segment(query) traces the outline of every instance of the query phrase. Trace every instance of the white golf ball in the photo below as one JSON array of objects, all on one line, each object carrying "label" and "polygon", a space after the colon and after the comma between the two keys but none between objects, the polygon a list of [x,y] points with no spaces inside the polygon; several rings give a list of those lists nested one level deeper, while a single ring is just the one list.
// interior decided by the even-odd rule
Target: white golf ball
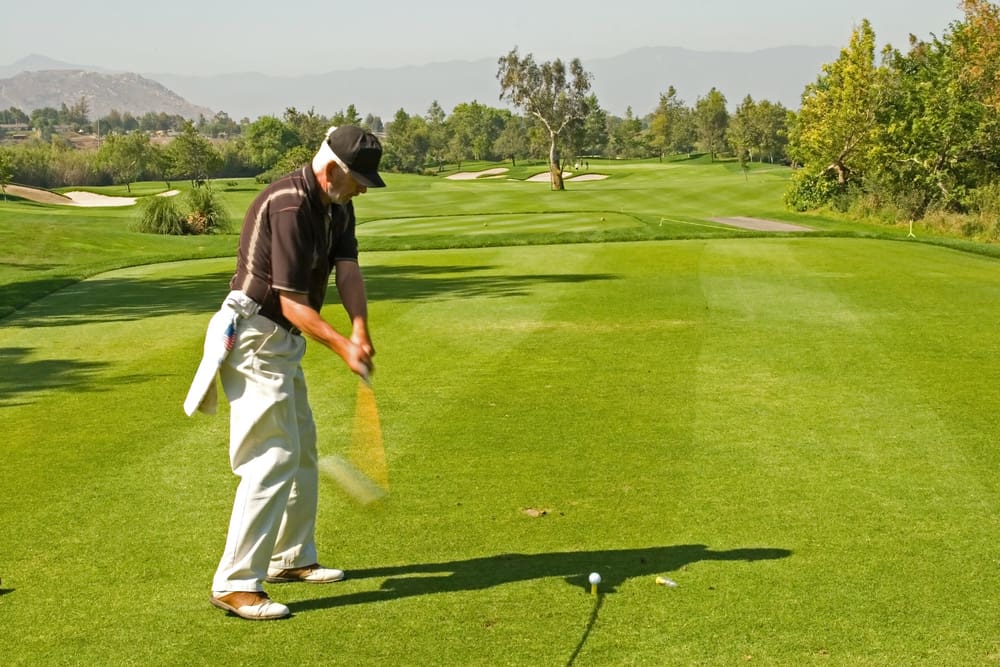
[{"label": "white golf ball", "polygon": [[596,585],[601,583],[601,577],[599,573],[594,572],[589,575],[589,584]]}]

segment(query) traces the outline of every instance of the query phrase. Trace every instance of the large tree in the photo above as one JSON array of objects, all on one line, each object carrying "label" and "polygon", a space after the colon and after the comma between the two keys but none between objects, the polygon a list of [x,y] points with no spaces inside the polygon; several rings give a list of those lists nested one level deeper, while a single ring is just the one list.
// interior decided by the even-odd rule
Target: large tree
[{"label": "large tree", "polygon": [[[253,165],[264,171],[270,170],[287,151],[301,143],[299,137],[294,129],[274,116],[263,116],[243,129],[241,140],[242,151],[248,163]],[[318,148],[319,140],[312,137],[305,137],[309,140],[315,140],[314,146]]]},{"label": "large tree", "polygon": [[747,95],[737,108],[729,123],[726,136],[728,143],[742,160],[745,159],[750,161],[754,160],[754,154],[762,143],[761,129],[757,121],[758,106],[751,96]]},{"label": "large tree", "polygon": [[422,116],[411,116],[400,107],[387,129],[382,163],[386,169],[407,172],[419,172],[426,163],[429,140],[427,124]]},{"label": "large tree", "polygon": [[601,108],[597,96],[592,94],[585,99],[585,116],[582,121],[578,123],[579,128],[579,135],[576,142],[579,154],[585,156],[594,156],[606,154],[609,141],[608,126],[608,113]]},{"label": "large tree", "polygon": [[142,132],[133,132],[129,134],[110,134],[105,137],[98,152],[98,160],[101,165],[108,170],[116,183],[124,183],[129,193],[131,183],[139,180],[149,167],[153,164],[154,156],[148,135]]},{"label": "large tree", "polygon": [[552,190],[564,190],[558,138],[570,123],[585,116],[587,110],[586,97],[592,76],[584,70],[580,60],[575,58],[570,63],[569,68],[559,59],[538,65],[530,53],[521,58],[516,47],[499,59],[497,76],[501,89],[500,99],[507,99],[516,107],[537,118],[547,130],[549,135],[549,166]]},{"label": "large tree", "polygon": [[966,19],[956,42],[957,55],[965,64],[962,75],[964,82],[971,84],[979,90],[984,103],[995,111],[1000,111],[1000,6],[983,0],[961,0]]},{"label": "large tree", "polygon": [[776,159],[785,159],[790,112],[780,103],[775,103],[768,100],[761,100],[756,106],[754,114],[754,123],[757,128],[757,136],[760,142],[758,148],[762,162],[766,155],[770,162],[774,163]]},{"label": "large tree", "polygon": [[523,157],[527,154],[529,147],[525,125],[523,118],[510,113],[506,118],[503,130],[494,142],[493,151],[500,157],[511,160],[512,166],[516,166],[516,160],[519,156]]},{"label": "large tree", "polygon": [[428,159],[437,164],[440,171],[447,147],[448,141],[447,115],[437,100],[433,100],[424,117],[426,122],[428,137]]},{"label": "large tree", "polygon": [[832,175],[841,189],[846,187],[855,171],[862,169],[877,138],[881,114],[886,100],[885,70],[875,64],[875,34],[869,22],[865,19],[853,33],[849,44],[834,63],[824,65],[822,75],[803,92],[801,107],[790,140],[792,155],[806,166],[807,173],[816,176]]},{"label": "large tree", "polygon": [[[920,218],[931,208],[962,210],[967,191],[995,181],[1000,163],[1000,119],[993,105],[996,92],[990,76],[973,75],[975,55],[982,48],[991,48],[988,40],[981,42],[974,22],[955,23],[942,37],[926,42],[911,41],[910,52],[904,56],[895,50],[887,60],[888,100],[877,145],[865,173],[870,189],[873,183],[896,208],[912,218]],[[984,62],[982,73],[993,64]]]},{"label": "large tree", "polygon": [[174,174],[180,177],[189,179],[196,184],[207,179],[221,162],[221,158],[210,142],[198,133],[192,121],[186,121],[181,132],[168,146],[171,169]]},{"label": "large tree", "polygon": [[642,122],[634,113],[630,105],[628,106],[624,118],[618,119],[610,133],[610,152],[614,157],[632,159],[643,157],[644,141]]},{"label": "large tree", "polygon": [[358,126],[362,125],[362,118],[353,102],[346,109],[335,113],[331,119],[332,125],[339,126],[351,125]]},{"label": "large tree", "polygon": [[287,107],[282,118],[285,125],[293,131],[297,139],[297,144],[313,151],[317,150],[324,139],[331,123],[329,119],[315,112],[315,108],[311,108],[306,112],[300,112],[294,107]]},{"label": "large tree", "polygon": [[697,136],[697,141],[701,149],[709,154],[712,159],[726,148],[726,132],[729,122],[729,114],[726,106],[727,102],[725,96],[719,91],[713,87],[706,96],[698,99],[694,111],[694,119]]},{"label": "large tree", "polygon": [[466,136],[472,158],[476,160],[486,160],[491,157],[492,147],[497,138],[503,130],[504,124],[504,118],[501,111],[474,101],[470,103],[461,103],[455,106],[447,122],[449,129],[461,128],[461,132]]},{"label": "large tree", "polygon": [[666,93],[660,93],[658,106],[650,117],[647,137],[648,143],[653,152],[661,158],[665,155],[683,151],[678,145],[678,139],[680,127],[683,122],[686,109],[683,101],[678,96],[676,89],[671,84]]}]

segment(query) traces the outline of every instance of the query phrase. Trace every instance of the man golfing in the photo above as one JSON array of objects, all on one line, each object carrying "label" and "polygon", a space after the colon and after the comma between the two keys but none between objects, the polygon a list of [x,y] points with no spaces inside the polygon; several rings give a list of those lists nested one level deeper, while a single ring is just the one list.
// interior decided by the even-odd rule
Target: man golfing
[{"label": "man golfing", "polygon": [[[227,298],[208,326],[203,360],[185,403],[186,412],[214,412],[216,371],[231,407],[229,462],[239,481],[223,555],[213,580],[211,604],[244,618],[257,620],[281,618],[291,614],[287,606],[271,600],[261,584],[288,582],[328,583],[342,580],[344,572],[320,565],[314,537],[318,498],[317,437],[301,363],[306,346],[304,335],[321,343],[340,356],[351,370],[365,378],[373,371],[372,358],[375,352],[368,329],[367,297],[359,262],[352,198],[384,183],[377,171],[383,150],[377,137],[355,126],[332,128],[310,164],[271,183],[251,204],[242,225],[236,271]],[[352,327],[349,336],[340,333],[320,315],[331,273]]]}]

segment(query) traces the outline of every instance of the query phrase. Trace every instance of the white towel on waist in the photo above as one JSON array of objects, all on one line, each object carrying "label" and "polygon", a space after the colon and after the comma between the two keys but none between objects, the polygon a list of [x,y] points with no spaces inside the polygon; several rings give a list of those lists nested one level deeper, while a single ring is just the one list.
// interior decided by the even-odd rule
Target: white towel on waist
[{"label": "white towel on waist", "polygon": [[240,291],[232,291],[225,299],[220,310],[215,313],[209,322],[206,333],[202,358],[184,402],[185,413],[191,417],[197,410],[210,415],[217,412],[218,397],[216,378],[219,368],[234,346],[238,335],[239,318],[252,316],[259,311],[259,305]]}]

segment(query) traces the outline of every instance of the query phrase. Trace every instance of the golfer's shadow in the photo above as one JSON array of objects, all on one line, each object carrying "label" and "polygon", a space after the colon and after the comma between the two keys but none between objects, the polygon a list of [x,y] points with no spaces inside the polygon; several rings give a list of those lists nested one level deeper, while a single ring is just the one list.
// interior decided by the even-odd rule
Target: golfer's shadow
[{"label": "golfer's shadow", "polygon": [[430,594],[478,590],[515,582],[561,576],[568,584],[589,590],[588,574],[594,571],[601,572],[601,593],[614,593],[623,582],[631,578],[675,571],[689,564],[701,561],[751,561],[787,558],[792,552],[786,549],[752,548],[714,551],[703,545],[677,545],[636,549],[530,554],[507,554],[448,562],[394,566],[348,571],[348,579],[385,578],[379,589],[292,603],[289,607],[296,612],[383,601]]}]

